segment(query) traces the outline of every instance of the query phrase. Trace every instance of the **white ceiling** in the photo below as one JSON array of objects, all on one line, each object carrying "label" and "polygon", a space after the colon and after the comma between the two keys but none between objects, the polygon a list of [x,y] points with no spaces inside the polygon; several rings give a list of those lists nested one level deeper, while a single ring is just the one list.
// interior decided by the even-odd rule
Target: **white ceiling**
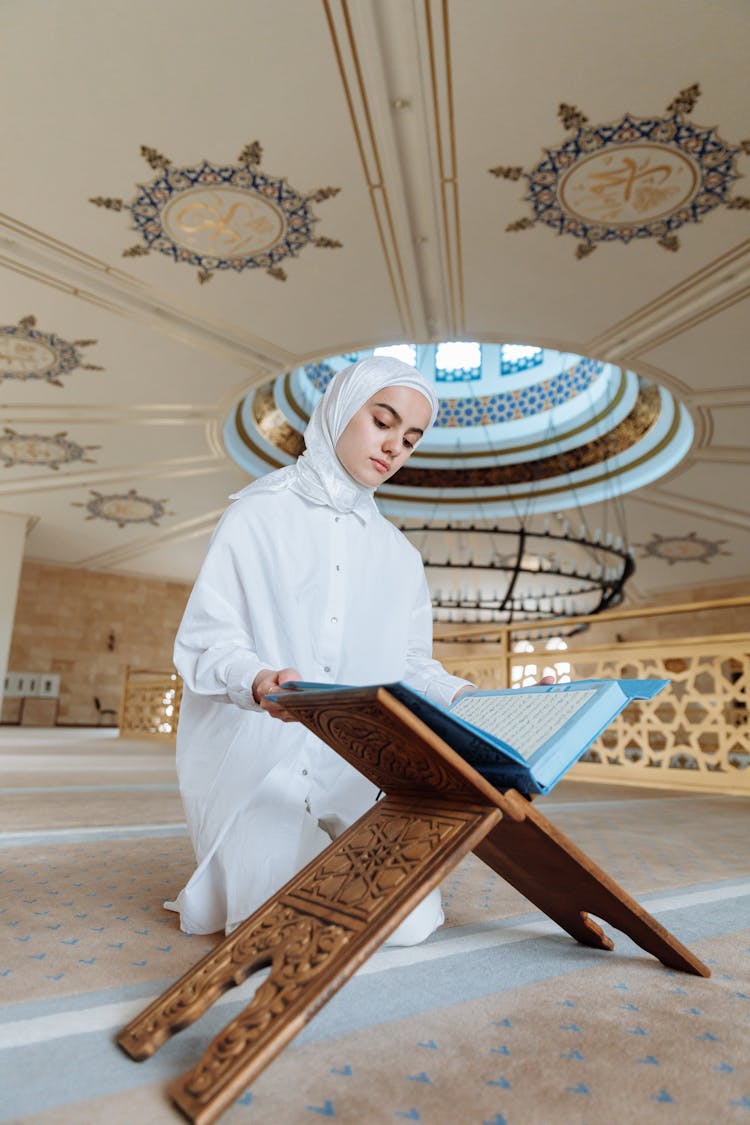
[{"label": "white ceiling", "polygon": [[[79,364],[52,383],[41,377],[0,379],[0,430],[47,439],[59,433],[88,451],[56,469],[40,463],[0,466],[0,511],[36,516],[26,555],[47,562],[191,582],[227,496],[247,479],[223,450],[222,422],[248,389],[302,363],[355,349],[404,340],[470,339],[540,344],[616,362],[668,387],[691,411],[697,438],[685,461],[666,478],[624,499],[624,513],[638,565],[631,596],[656,596],[700,583],[745,581],[750,557],[749,209],[722,205],[678,230],[679,248],[671,252],[652,238],[603,242],[588,257],[576,257],[577,239],[538,222],[512,233],[506,226],[533,214],[524,182],[489,174],[498,165],[530,170],[569,135],[557,112],[561,103],[576,107],[596,126],[624,117],[661,118],[679,92],[699,83],[700,95],[685,120],[716,131],[732,147],[750,138],[747,62],[750,50],[750,14],[745,0],[579,0],[574,4],[488,0],[150,0],[5,0],[3,7],[3,165],[0,224],[0,327],[35,317],[34,331],[78,345]],[[256,140],[263,148],[258,168],[304,195],[330,186],[341,190],[312,204],[315,237],[342,243],[334,247],[307,245],[283,263],[283,282],[260,268],[218,270],[202,285],[195,267],[159,253],[123,258],[123,251],[144,243],[126,206],[161,172],[140,155],[145,145],[179,168],[198,165],[237,166],[243,148]],[[153,524],[87,517],[92,499],[133,494],[164,504]],[[737,153],[732,197],[750,196],[750,145]],[[711,563],[679,558],[679,544],[693,537]],[[677,540],[672,558],[659,558],[658,540]],[[120,211],[92,205],[94,196],[123,201]],[[6,331],[0,351],[19,340]]]}]

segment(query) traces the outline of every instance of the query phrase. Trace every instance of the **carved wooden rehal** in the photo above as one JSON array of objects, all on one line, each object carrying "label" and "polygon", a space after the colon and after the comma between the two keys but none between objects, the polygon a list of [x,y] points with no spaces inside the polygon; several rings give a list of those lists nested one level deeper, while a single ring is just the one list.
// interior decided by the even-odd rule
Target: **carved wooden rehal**
[{"label": "carved wooden rehal", "polygon": [[263,967],[271,970],[243,1012],[220,1032],[194,1067],[171,1084],[169,1094],[188,1120],[207,1125],[221,1114],[379,946],[421,900],[469,853],[473,852],[579,942],[601,949],[613,949],[613,942],[587,914],[604,919],[671,968],[707,977],[709,970],[513,789],[501,794],[384,688],[365,688],[338,699],[327,692],[289,695],[284,705],[387,795],[127,1026],[118,1037],[118,1044],[135,1060],[147,1059],[173,1034],[197,1020],[221,994]]}]

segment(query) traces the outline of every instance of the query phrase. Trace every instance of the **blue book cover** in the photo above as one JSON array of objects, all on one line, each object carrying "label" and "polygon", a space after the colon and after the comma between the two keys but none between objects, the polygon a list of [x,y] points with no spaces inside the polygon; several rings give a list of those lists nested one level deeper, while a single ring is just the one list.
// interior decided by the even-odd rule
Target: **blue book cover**
[{"label": "blue book cover", "polygon": [[[524,793],[548,793],[632,699],[651,699],[669,683],[665,680],[624,680],[584,680],[567,683],[490,691],[478,691],[463,695],[449,707],[441,707],[401,682],[381,685],[403,704],[498,790],[513,788]],[[280,702],[285,691],[327,694],[364,690],[343,685],[301,682],[284,684],[281,692],[272,697]]]}]

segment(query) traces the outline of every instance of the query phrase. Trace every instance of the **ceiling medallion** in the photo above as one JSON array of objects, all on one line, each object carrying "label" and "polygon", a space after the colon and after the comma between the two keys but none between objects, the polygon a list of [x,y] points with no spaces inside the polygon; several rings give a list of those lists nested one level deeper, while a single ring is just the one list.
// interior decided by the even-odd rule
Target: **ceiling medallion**
[{"label": "ceiling medallion", "polygon": [[732,552],[721,550],[727,539],[711,541],[698,536],[694,531],[685,536],[663,537],[658,533],[654,533],[651,541],[644,544],[634,544],[644,550],[643,558],[652,557],[668,562],[670,566],[676,563],[698,562],[707,564],[717,555],[729,556]]},{"label": "ceiling medallion", "polygon": [[98,196],[90,199],[93,204],[114,211],[128,210],[142,241],[122,252],[125,257],[146,256],[152,249],[197,268],[200,283],[210,280],[216,271],[264,268],[269,275],[284,282],[287,276],[280,263],[290,257],[296,257],[307,244],[328,249],[342,247],[340,241],[314,235],[314,226],[319,222],[310,205],[337,195],[341,189],[327,186],[304,194],[291,187],[286,180],[259,171],[263,150],[257,141],[246,145],[233,165],[216,165],[206,160],[194,165],[178,167],[151,147],[141,146],[141,154],[158,174],[149,184],[140,185],[133,201]]},{"label": "ceiling medallion", "polygon": [[41,466],[55,470],[59,469],[61,464],[79,461],[94,463],[94,458],[84,456],[87,451],[99,449],[99,445],[81,446],[67,438],[66,431],[49,436],[34,434],[20,434],[6,426],[0,438],[0,457],[6,468],[21,464]]},{"label": "ceiling medallion", "polygon": [[104,370],[100,366],[84,363],[79,348],[91,346],[98,341],[86,339],[69,342],[54,334],[42,332],[36,328],[36,317],[28,316],[21,319],[17,325],[0,325],[0,378],[20,381],[43,380],[55,386],[63,387],[60,377],[78,368],[86,370],[99,371]]},{"label": "ceiling medallion", "polygon": [[731,184],[740,177],[735,165],[738,154],[750,152],[750,139],[735,145],[725,142],[713,127],[696,126],[687,120],[701,93],[697,83],[681,91],[666,109],[666,115],[642,119],[626,113],[619,121],[594,126],[577,107],[561,104],[557,112],[569,134],[559,147],[545,149],[545,158],[530,171],[503,165],[490,169],[491,175],[510,180],[527,179],[528,192],[524,199],[531,204],[533,215],[508,224],[506,231],[526,230],[539,223],[552,227],[559,234],[569,234],[579,239],[576,255],[580,260],[592,252],[600,242],[630,242],[635,239],[654,238],[663,248],[674,251],[680,247],[676,231],[687,223],[696,223],[720,205],[737,210],[750,210],[750,198],[728,195]]},{"label": "ceiling medallion", "polygon": [[134,488],[125,493],[105,495],[91,489],[92,500],[85,502],[74,502],[72,506],[83,507],[89,512],[85,519],[100,519],[116,522],[121,529],[128,524],[149,523],[154,526],[159,526],[158,520],[165,516],[174,514],[165,510],[166,499],[156,500],[140,496]]}]

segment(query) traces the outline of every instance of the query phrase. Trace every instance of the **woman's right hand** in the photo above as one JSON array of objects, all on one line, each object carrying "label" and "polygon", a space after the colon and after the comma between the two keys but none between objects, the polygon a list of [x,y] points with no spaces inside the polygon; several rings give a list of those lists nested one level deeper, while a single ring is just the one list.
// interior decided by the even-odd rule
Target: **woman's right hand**
[{"label": "woman's right hand", "polygon": [[288,712],[276,702],[266,698],[270,694],[277,693],[284,682],[302,680],[302,676],[296,669],[285,668],[278,670],[264,669],[256,675],[252,688],[255,701],[260,705],[261,709],[273,717],[285,722],[294,722],[299,721],[297,717]]}]

